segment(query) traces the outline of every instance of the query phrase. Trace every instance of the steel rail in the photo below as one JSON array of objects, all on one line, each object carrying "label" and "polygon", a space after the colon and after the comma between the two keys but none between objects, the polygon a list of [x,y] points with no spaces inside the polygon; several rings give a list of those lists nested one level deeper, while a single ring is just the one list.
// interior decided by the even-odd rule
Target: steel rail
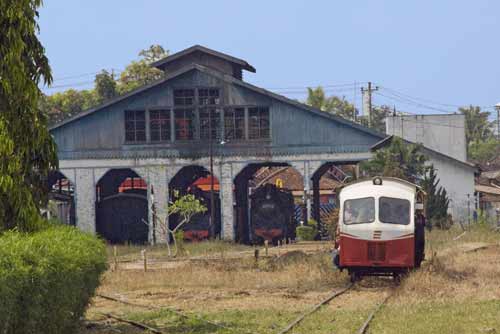
[{"label": "steel rail", "polygon": [[306,312],[302,314],[290,323],[283,329],[277,334],[284,334],[288,332],[308,316],[320,309],[321,307],[322,306],[328,303],[336,297],[346,292],[351,289],[354,285],[354,283],[350,283],[349,285],[342,289],[338,291],[336,291],[331,294],[326,298],[312,308]]}]

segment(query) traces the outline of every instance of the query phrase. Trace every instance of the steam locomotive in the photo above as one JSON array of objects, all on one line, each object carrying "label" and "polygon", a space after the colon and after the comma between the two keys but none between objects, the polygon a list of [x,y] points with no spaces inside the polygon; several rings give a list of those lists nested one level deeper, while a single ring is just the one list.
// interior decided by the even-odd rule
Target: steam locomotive
[{"label": "steam locomotive", "polygon": [[250,196],[251,202],[250,237],[252,243],[261,243],[267,240],[275,244],[280,240],[295,238],[295,232],[296,224],[294,218],[294,202],[292,194],[288,191],[278,188],[270,183],[260,187]]}]

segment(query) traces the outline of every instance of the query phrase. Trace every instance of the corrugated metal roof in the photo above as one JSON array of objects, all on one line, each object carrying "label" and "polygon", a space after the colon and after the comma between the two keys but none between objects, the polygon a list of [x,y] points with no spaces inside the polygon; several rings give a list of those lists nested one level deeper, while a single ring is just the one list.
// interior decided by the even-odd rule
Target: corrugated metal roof
[{"label": "corrugated metal roof", "polygon": [[500,188],[492,187],[493,186],[480,185],[476,184],[475,187],[475,191],[484,193],[496,195],[500,195]]}]

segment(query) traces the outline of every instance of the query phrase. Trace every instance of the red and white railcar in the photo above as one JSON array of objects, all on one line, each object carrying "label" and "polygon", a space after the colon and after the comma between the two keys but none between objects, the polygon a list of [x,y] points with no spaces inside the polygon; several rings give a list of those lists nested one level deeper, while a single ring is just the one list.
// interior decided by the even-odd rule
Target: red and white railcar
[{"label": "red and white railcar", "polygon": [[372,179],[358,181],[345,186],[340,191],[338,195],[340,204],[338,229],[339,235],[336,242],[337,249],[334,262],[341,269],[347,269],[353,281],[364,275],[392,275],[396,278],[402,273],[419,266],[423,258],[423,227],[424,223],[423,214],[423,193],[417,185],[395,178],[377,177]]}]

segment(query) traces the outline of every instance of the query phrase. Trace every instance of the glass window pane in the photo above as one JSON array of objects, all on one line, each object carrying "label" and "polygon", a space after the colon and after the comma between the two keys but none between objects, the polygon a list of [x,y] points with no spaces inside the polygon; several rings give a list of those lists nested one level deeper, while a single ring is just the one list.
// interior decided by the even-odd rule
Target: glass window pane
[{"label": "glass window pane", "polygon": [[344,201],[343,212],[343,218],[344,224],[351,224],[370,223],[374,221],[375,217],[375,202],[374,198],[370,197],[368,198],[363,198],[348,200]]},{"label": "glass window pane", "polygon": [[379,220],[384,223],[396,224],[407,225],[410,223],[410,202],[405,199],[394,198],[384,197],[379,198]]}]

